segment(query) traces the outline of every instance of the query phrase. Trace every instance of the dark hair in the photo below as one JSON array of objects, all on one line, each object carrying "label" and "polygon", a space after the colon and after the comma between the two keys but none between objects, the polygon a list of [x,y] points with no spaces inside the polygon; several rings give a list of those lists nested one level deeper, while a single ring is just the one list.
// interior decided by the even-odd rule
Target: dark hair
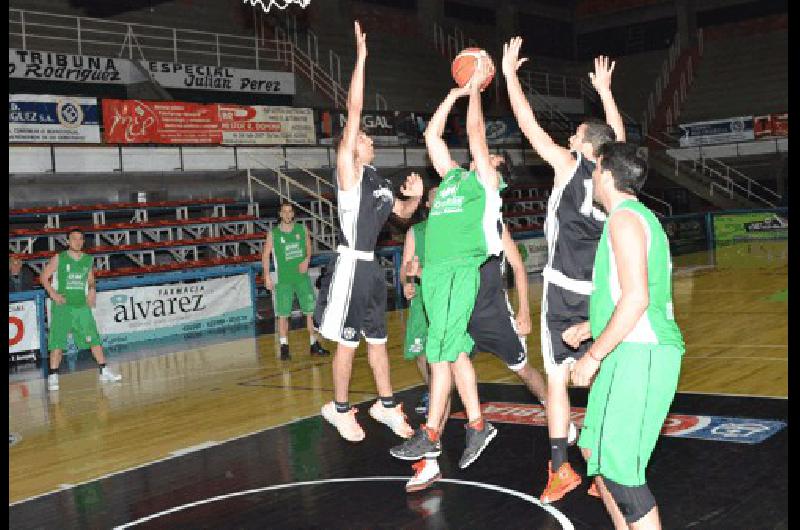
[{"label": "dark hair", "polygon": [[504,150],[501,153],[503,160],[497,167],[496,170],[500,176],[501,176],[507,187],[504,189],[508,190],[512,186],[515,176],[513,170],[514,168],[512,159],[508,151]]},{"label": "dark hair", "polygon": [[73,227],[68,231],[67,236],[68,238],[71,234],[76,232],[82,234],[80,235],[85,235],[84,231],[81,228],[77,227]]},{"label": "dark hair", "polygon": [[613,129],[606,123],[596,118],[590,118],[585,120],[584,120],[582,124],[586,125],[583,141],[591,144],[595,155],[597,155],[599,149],[603,144],[616,140],[616,135]]},{"label": "dark hair", "polygon": [[601,171],[609,171],[613,177],[615,187],[619,192],[637,193],[643,186],[647,176],[647,163],[638,153],[638,148],[635,144],[615,141],[601,145],[597,154]]}]

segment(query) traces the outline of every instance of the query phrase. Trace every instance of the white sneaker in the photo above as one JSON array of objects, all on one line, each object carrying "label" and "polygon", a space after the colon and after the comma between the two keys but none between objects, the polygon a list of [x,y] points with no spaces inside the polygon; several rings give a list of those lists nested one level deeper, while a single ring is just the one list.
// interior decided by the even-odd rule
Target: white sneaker
[{"label": "white sneaker", "polygon": [[441,473],[438,465],[438,461],[434,458],[425,458],[411,465],[415,472],[414,476],[408,481],[405,488],[407,492],[414,492],[423,490],[429,487],[436,481],[441,478]]},{"label": "white sneaker", "polygon": [[105,367],[100,371],[99,378],[100,382],[117,382],[121,381],[122,377],[121,375],[113,372],[107,367]]},{"label": "white sneaker", "polygon": [[578,435],[578,431],[576,426],[574,422],[570,421],[569,425],[567,441],[569,446],[574,445],[577,441]]},{"label": "white sneaker", "polygon": [[52,374],[48,375],[47,384],[48,390],[55,391],[59,390],[59,377],[57,373]]},{"label": "white sneaker", "polygon": [[361,442],[365,437],[365,433],[355,418],[356,408],[352,407],[349,412],[339,413],[336,409],[335,403],[332,401],[325,404],[321,410],[322,416],[332,425],[337,428],[340,435],[346,440],[353,442]]},{"label": "white sneaker", "polygon": [[369,410],[369,414],[377,421],[385,424],[397,435],[405,439],[411,438],[415,432],[408,423],[406,417],[403,412],[401,403],[397,403],[395,407],[391,408],[385,408],[379,398]]}]

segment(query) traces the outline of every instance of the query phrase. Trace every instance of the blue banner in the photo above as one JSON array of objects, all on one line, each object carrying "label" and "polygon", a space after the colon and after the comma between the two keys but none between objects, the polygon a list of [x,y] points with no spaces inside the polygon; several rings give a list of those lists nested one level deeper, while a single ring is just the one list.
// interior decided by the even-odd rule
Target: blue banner
[{"label": "blue banner", "polygon": [[99,112],[96,98],[79,98],[43,95],[18,95],[9,95],[9,142],[26,143],[100,143]]}]

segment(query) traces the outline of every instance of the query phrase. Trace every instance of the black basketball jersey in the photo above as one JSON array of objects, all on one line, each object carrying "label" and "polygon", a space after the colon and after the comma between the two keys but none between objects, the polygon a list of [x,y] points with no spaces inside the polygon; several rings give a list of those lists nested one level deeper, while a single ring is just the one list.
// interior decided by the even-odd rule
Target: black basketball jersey
[{"label": "black basketball jersey", "polygon": [[393,208],[395,198],[389,181],[380,177],[373,166],[364,165],[362,171],[360,182],[349,191],[345,191],[339,188],[337,192],[338,202],[339,223],[344,245],[354,250],[370,252],[374,251],[380,231],[387,220]]},{"label": "black basketball jersey", "polygon": [[[580,153],[572,152],[575,159],[575,169],[570,179],[562,187],[554,187],[549,198],[545,224],[545,232],[548,245],[548,268],[572,281],[591,282],[595,253],[602,231],[606,215],[593,205],[592,178],[595,163],[585,159]],[[569,281],[552,280],[552,282],[569,289]],[[569,290],[580,292],[578,288]]]}]

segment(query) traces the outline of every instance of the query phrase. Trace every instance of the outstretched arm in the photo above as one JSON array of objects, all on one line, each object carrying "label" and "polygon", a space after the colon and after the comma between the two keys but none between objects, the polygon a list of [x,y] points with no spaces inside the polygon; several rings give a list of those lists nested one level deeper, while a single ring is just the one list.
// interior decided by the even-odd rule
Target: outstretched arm
[{"label": "outstretched arm", "polygon": [[522,42],[521,37],[515,37],[505,44],[502,65],[503,73],[506,79],[507,89],[514,114],[521,130],[539,156],[554,168],[557,181],[562,175],[566,176],[574,164],[572,157],[569,150],[555,143],[548,133],[539,124],[529,102],[525,95],[517,74],[518,69],[528,58],[519,59],[519,53]]},{"label": "outstretched arm", "polygon": [[594,59],[595,73],[589,73],[590,81],[597,91],[603,106],[607,123],[614,131],[617,141],[624,142],[626,138],[624,122],[611,92],[611,78],[615,65],[615,61],[611,61],[609,66],[609,58],[606,56],[600,56]]},{"label": "outstretched arm", "polygon": [[507,260],[512,269],[514,277],[514,283],[517,291],[518,303],[516,314],[516,318],[517,330],[520,335],[527,336],[531,331],[531,324],[528,293],[528,279],[527,270],[518,249],[511,236],[506,225],[504,223],[502,238],[504,252]]},{"label": "outstretched arm", "polygon": [[366,41],[366,36],[361,30],[360,25],[357,20],[354,24],[357,50],[357,55],[349,89],[347,103],[347,121],[343,131],[341,141],[337,151],[337,178],[340,189],[347,191],[353,187],[357,179],[355,172],[355,164],[356,144],[361,122],[361,113],[363,106],[364,78],[365,63],[367,54]]},{"label": "outstretched arm", "polygon": [[428,154],[435,169],[439,176],[443,178],[449,170],[459,166],[456,162],[452,160],[448,147],[442,137],[445,127],[447,118],[451,110],[453,105],[458,98],[467,94],[469,89],[467,86],[460,88],[453,88],[439,106],[429,122],[424,134]]},{"label": "outstretched arm", "polygon": [[483,182],[496,190],[499,185],[499,178],[497,172],[491,163],[487,141],[485,125],[482,109],[481,94],[480,87],[490,74],[489,62],[479,58],[473,77],[470,81],[470,95],[467,116],[467,131],[470,153],[475,163],[477,171]]}]

